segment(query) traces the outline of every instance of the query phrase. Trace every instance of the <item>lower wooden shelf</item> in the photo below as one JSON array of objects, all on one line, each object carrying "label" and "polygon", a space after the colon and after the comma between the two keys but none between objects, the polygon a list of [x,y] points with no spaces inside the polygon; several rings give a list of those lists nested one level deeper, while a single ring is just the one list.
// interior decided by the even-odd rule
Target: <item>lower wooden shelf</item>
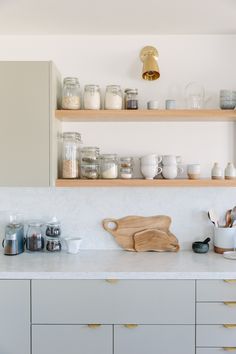
[{"label": "lower wooden shelf", "polygon": [[197,180],[183,179],[175,179],[171,180],[161,179],[148,180],[142,179],[99,179],[95,180],[83,179],[56,179],[56,187],[236,187],[236,179],[230,180],[223,180],[201,179]]}]

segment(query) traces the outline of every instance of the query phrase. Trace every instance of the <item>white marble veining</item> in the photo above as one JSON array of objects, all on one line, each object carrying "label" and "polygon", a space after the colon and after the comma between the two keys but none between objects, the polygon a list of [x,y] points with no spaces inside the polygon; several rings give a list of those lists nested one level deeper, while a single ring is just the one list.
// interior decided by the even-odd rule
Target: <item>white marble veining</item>
[{"label": "white marble veining", "polygon": [[81,250],[77,255],[73,255],[64,253],[56,254],[39,253],[33,254],[26,253],[16,256],[4,256],[1,252],[0,257],[0,279],[236,279],[236,262],[231,260],[224,259],[222,255],[211,252],[207,254],[196,254],[190,251],[181,251],[177,253],[137,253],[121,251]]}]

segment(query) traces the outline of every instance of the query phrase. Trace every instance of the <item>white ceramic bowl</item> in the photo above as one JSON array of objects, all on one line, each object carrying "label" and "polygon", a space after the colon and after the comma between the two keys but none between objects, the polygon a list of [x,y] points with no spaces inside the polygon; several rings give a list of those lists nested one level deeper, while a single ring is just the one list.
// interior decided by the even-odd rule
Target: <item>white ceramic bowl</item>
[{"label": "white ceramic bowl", "polygon": [[66,244],[67,252],[73,254],[77,254],[80,249],[81,244],[82,240],[81,238],[64,238],[65,244]]}]

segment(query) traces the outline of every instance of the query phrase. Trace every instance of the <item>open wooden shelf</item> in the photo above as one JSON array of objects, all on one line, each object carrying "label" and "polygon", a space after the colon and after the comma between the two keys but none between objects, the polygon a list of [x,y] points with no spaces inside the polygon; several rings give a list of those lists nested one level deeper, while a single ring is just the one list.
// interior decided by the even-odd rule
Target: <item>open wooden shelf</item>
[{"label": "open wooden shelf", "polygon": [[180,109],[172,110],[161,110],[156,110],[56,110],[55,117],[61,121],[70,122],[156,122],[169,121],[171,122],[178,121],[236,121],[236,110],[207,109],[199,110]]},{"label": "open wooden shelf", "polygon": [[181,179],[175,179],[171,180],[161,179],[148,180],[142,179],[96,179],[98,180],[80,179],[71,180],[69,179],[56,179],[56,187],[236,187],[236,179],[230,180],[221,180],[201,179],[197,180]]}]

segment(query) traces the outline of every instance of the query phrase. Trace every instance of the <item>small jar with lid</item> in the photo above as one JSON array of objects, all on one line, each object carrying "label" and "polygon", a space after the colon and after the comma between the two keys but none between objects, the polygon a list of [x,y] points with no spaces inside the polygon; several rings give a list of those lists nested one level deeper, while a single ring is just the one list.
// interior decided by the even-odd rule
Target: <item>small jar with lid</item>
[{"label": "small jar with lid", "polygon": [[80,167],[80,178],[83,179],[98,179],[99,177],[99,164],[97,163],[93,163],[91,164],[81,164]]},{"label": "small jar with lid", "polygon": [[114,179],[118,178],[118,159],[116,154],[102,154],[100,160],[100,170],[101,178],[106,179]]},{"label": "small jar with lid", "polygon": [[126,89],[125,92],[125,96],[124,103],[125,109],[132,110],[137,110],[138,108],[138,89]]},{"label": "small jar with lid", "polygon": [[121,89],[119,85],[108,85],[106,88],[105,97],[104,108],[113,110],[111,109],[117,110],[122,109],[122,93]]},{"label": "small jar with lid", "polygon": [[101,107],[101,98],[100,87],[97,85],[86,85],[84,89],[84,98],[83,96],[84,109],[99,110]]},{"label": "small jar with lid", "polygon": [[133,158],[131,157],[121,157],[119,161],[119,174],[120,178],[125,179],[129,179],[133,178]]},{"label": "small jar with lid", "polygon": [[53,219],[46,224],[46,250],[49,252],[57,252],[61,251],[61,242],[60,238],[61,232],[61,225],[59,221],[54,217]]},{"label": "small jar with lid", "polygon": [[79,148],[81,144],[81,136],[79,133],[73,132],[64,132],[62,136],[62,166],[61,177],[65,179],[75,179],[79,177]]},{"label": "small jar with lid", "polygon": [[74,77],[67,77],[63,79],[62,99],[62,109],[75,110],[77,110],[81,108],[81,95],[79,82],[78,78]]},{"label": "small jar with lid", "polygon": [[38,220],[29,222],[28,227],[26,234],[26,249],[29,251],[33,252],[38,251],[42,251],[44,248],[44,242],[43,227],[43,223],[40,221],[36,221]]},{"label": "small jar with lid", "polygon": [[99,161],[99,153],[100,151],[98,147],[83,147],[81,150],[80,154],[81,158],[81,164],[89,164],[98,163]]}]

